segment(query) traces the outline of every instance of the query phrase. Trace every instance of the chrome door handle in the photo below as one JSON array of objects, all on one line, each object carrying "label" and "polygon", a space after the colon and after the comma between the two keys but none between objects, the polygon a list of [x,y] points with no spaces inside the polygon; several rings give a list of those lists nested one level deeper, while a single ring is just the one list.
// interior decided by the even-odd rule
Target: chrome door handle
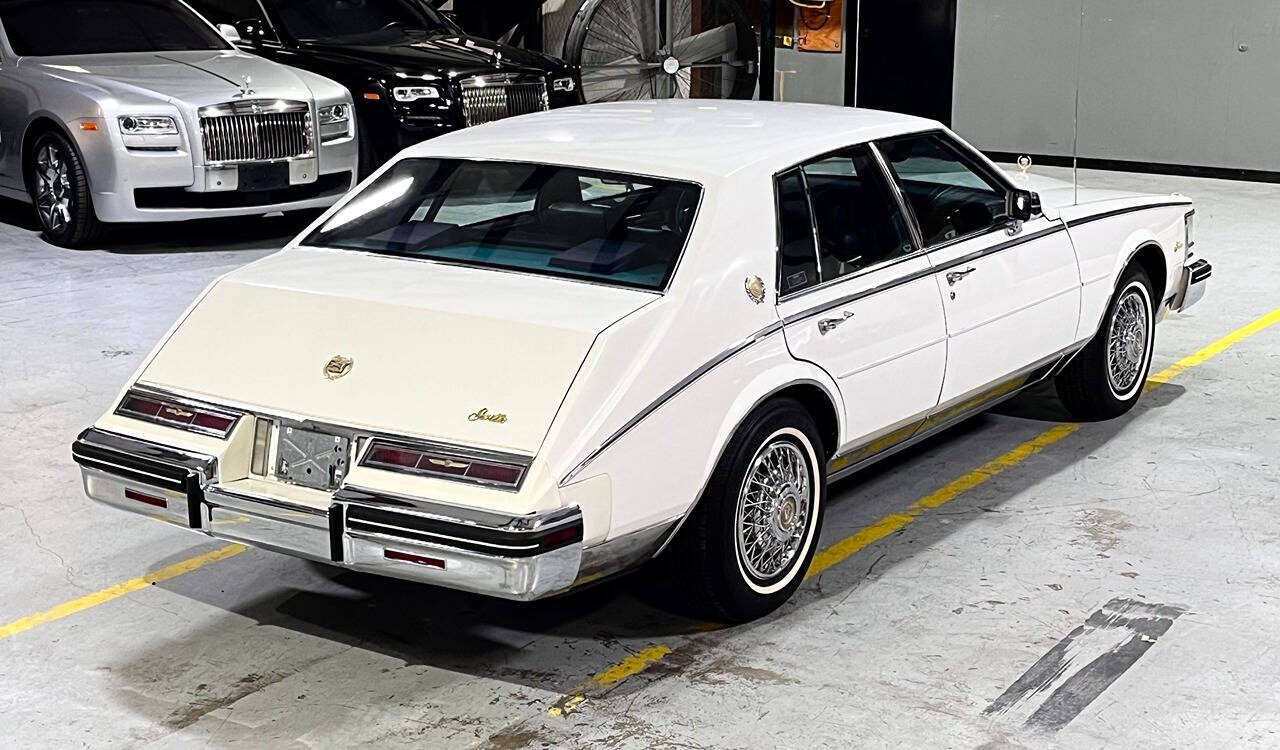
[{"label": "chrome door handle", "polygon": [[953,286],[957,283],[962,280],[970,274],[977,270],[972,267],[968,267],[960,271],[951,271],[946,274],[946,279],[949,285]]},{"label": "chrome door handle", "polygon": [[825,335],[856,315],[853,312],[845,311],[842,318],[833,318],[823,319],[818,322],[818,329],[821,335]]}]

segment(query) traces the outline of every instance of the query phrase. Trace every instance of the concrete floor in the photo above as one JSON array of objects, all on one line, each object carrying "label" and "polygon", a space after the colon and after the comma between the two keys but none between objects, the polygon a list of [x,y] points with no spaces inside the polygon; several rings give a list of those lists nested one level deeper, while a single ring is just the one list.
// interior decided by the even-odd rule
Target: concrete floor
[{"label": "concrete floor", "polygon": [[[254,549],[0,640],[0,714],[4,746],[335,747],[420,743],[425,747],[1061,747],[1280,746],[1280,538],[1275,513],[1280,461],[1280,325],[1248,338],[1154,392],[1127,418],[1083,427],[814,577],[778,615],[750,625],[715,631],[657,608],[647,588],[624,581],[544,604],[517,605],[348,574]],[[104,409],[151,346],[207,281],[282,244],[298,223],[233,222],[130,230],[101,250],[63,251],[38,240],[21,205],[0,205],[0,599],[0,626],[221,546],[197,536],[92,504],[84,498],[67,446]],[[1216,264],[1210,295],[1198,308],[1159,326],[1156,371],[1280,306],[1275,237],[1280,236],[1280,185],[1084,172],[1089,184],[1192,194],[1198,201],[1198,251]],[[822,544],[843,540],[1057,425],[1053,400],[1033,394],[833,488]],[[630,679],[604,684],[648,659],[655,661]]]}]

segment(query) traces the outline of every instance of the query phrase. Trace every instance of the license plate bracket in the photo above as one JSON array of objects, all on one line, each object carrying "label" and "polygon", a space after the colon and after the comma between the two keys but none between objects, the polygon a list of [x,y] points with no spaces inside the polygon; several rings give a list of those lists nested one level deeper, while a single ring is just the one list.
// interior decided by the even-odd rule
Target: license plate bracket
[{"label": "license plate bracket", "polygon": [[349,438],[284,424],[278,432],[276,472],[279,479],[286,482],[316,489],[329,490],[336,489],[347,472],[350,443]]},{"label": "license plate bracket", "polygon": [[259,192],[290,187],[290,170],[288,162],[275,162],[262,164],[243,164],[238,167],[238,176],[237,191],[242,192]]}]

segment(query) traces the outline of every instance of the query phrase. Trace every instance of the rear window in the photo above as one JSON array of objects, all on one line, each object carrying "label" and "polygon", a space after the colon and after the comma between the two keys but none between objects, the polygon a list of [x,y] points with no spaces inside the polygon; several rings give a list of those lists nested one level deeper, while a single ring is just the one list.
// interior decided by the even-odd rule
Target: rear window
[{"label": "rear window", "polygon": [[108,53],[230,49],[230,44],[185,6],[175,0],[18,0],[0,3],[0,19],[13,51],[20,56],[54,56]]},{"label": "rear window", "polygon": [[304,241],[311,246],[348,249],[576,279],[651,290],[663,289],[672,275],[693,222],[702,190],[694,184],[560,166],[463,160],[409,159],[397,163],[363,190]]}]

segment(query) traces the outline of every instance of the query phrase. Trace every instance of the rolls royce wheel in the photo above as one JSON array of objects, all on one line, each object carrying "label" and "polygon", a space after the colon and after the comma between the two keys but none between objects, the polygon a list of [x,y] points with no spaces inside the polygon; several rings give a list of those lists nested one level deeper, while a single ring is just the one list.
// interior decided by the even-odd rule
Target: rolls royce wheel
[{"label": "rolls royce wheel", "polygon": [[1148,276],[1141,268],[1133,267],[1125,273],[1108,309],[1103,325],[1095,337],[1066,369],[1055,379],[1055,386],[1061,400],[1073,417],[1084,420],[1108,419],[1123,414],[1133,407],[1141,395],[1150,368],[1153,349],[1155,324],[1152,285]]},{"label": "rolls royce wheel", "polygon": [[93,209],[87,174],[78,154],[67,139],[59,133],[48,132],[35,139],[28,161],[27,186],[37,213],[37,218],[44,237],[53,244],[65,247],[79,247],[97,238],[103,229]]},{"label": "rolls royce wheel", "polygon": [[721,621],[740,622],[761,617],[783,604],[799,586],[815,552],[826,496],[825,457],[818,431],[809,413],[798,402],[781,398],[764,406],[749,418],[728,445],[696,508],[665,557],[667,580],[674,584],[687,608]]}]

